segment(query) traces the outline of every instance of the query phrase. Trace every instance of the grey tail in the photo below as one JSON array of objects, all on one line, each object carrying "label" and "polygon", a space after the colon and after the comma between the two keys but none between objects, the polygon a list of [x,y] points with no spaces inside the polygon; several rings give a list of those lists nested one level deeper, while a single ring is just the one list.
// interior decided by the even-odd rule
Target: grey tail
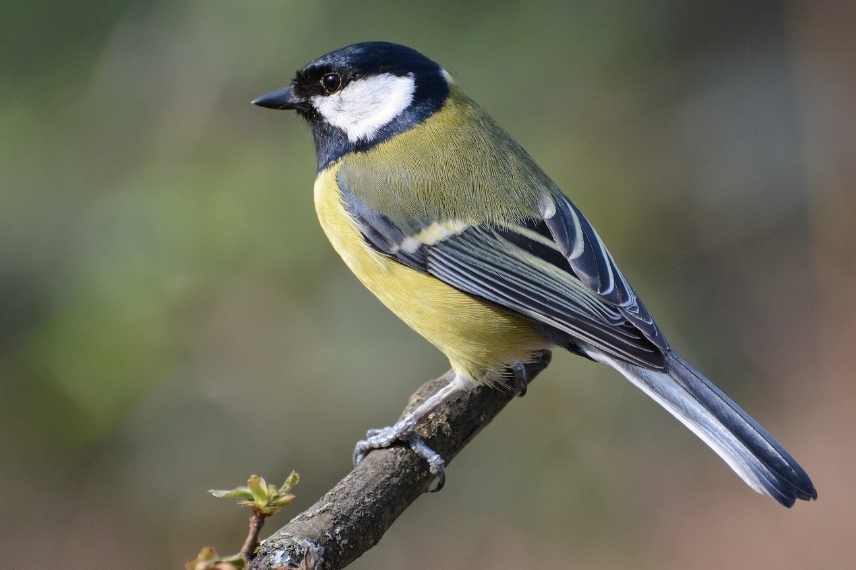
[{"label": "grey tail", "polygon": [[593,359],[613,367],[667,410],[708,445],[755,491],[771,497],[786,507],[791,507],[797,499],[808,500],[817,499],[817,493],[808,474],[771,434],[708,379],[672,351],[666,355],[666,371],[651,370],[622,362],[588,347],[585,352]]}]

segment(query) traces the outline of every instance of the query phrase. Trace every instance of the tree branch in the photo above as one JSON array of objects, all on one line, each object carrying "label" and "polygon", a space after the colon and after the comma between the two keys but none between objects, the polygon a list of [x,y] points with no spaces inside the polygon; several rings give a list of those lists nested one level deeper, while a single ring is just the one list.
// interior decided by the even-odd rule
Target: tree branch
[{"label": "tree branch", "polygon": [[[433,479],[424,460],[406,447],[396,446],[391,448],[373,451],[357,466],[311,507],[294,518],[262,543],[251,562],[251,570],[274,570],[296,568],[311,570],[336,570],[346,566],[376,544],[397,518],[422,494],[427,491]],[[416,428],[431,448],[438,452],[448,464],[482,428],[486,426],[513,398],[511,391],[477,385],[443,402]],[[411,398],[404,414],[447,384],[452,379],[451,370],[443,376],[425,383]],[[529,382],[549,363],[549,353],[545,352],[541,361],[527,367]]]}]

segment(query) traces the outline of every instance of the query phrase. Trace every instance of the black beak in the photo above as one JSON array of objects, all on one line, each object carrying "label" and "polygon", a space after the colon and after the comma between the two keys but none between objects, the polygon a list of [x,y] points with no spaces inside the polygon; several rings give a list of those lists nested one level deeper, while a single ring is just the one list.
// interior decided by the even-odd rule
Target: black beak
[{"label": "black beak", "polygon": [[263,95],[251,101],[252,104],[262,107],[280,110],[290,110],[307,109],[308,105],[307,101],[295,95],[291,86],[289,86]]}]

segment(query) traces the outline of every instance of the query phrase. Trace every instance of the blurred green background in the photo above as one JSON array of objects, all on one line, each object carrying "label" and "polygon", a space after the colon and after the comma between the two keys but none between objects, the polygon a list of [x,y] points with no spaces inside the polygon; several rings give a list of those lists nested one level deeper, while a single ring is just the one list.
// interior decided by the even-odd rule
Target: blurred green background
[{"label": "blurred green background", "polygon": [[301,64],[346,43],[377,38],[406,43],[436,59],[521,142],[594,222],[676,347],[730,392],[778,436],[813,475],[821,500],[788,511],[749,490],[695,438],[615,374],[571,355],[560,355],[523,400],[516,401],[451,466],[445,492],[420,499],[354,568],[840,568],[852,557],[855,396],[852,368],[856,324],[851,296],[855,284],[852,116],[856,113],[854,3],[696,2],[428,2],[275,2],[91,0],[71,3],[6,2],[0,22],[0,446],[0,545],[4,569],[179,568],[204,544],[235,552],[244,534],[245,518],[236,508],[207,496],[206,489],[236,485],[254,471],[279,480],[293,467],[303,475],[296,510],[307,506],[348,470],[352,446],[368,427],[389,424],[418,384],[445,371],[445,361],[361,288],[333,253],[316,223],[311,194],[314,166],[311,137],[299,118],[250,107],[250,98],[285,84]]}]

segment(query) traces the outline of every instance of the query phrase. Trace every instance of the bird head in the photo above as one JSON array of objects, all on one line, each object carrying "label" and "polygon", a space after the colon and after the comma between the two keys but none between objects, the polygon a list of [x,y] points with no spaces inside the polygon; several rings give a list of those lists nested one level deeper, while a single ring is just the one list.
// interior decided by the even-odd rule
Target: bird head
[{"label": "bird head", "polygon": [[251,103],[266,108],[295,110],[309,122],[315,136],[320,168],[347,152],[365,150],[421,122],[440,109],[448,96],[451,77],[442,67],[412,48],[387,42],[367,42],[348,46],[323,55],[299,69],[288,86],[255,99]]}]

